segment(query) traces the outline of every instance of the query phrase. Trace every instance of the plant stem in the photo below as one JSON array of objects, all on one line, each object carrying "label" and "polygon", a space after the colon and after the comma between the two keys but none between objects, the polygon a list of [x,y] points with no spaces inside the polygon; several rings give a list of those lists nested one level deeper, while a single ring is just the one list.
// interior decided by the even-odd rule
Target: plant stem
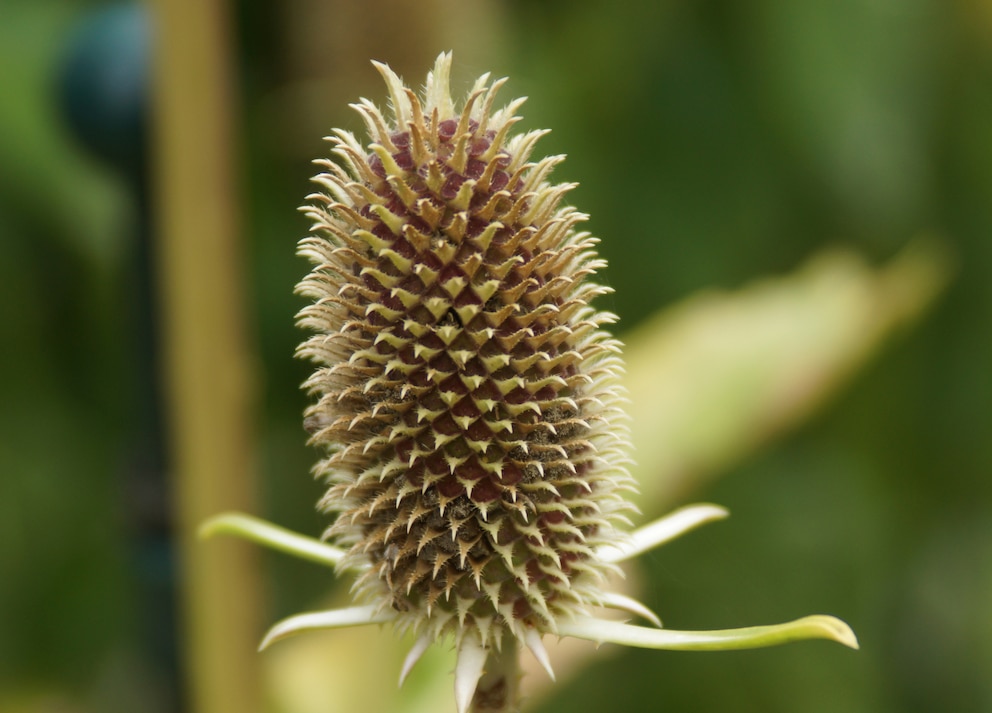
[{"label": "plant stem", "polygon": [[484,673],[477,685],[471,708],[471,713],[515,713],[520,710],[520,700],[519,696],[521,675],[519,660],[519,646],[514,637],[506,637],[501,650],[491,649],[486,661]]},{"label": "plant stem", "polygon": [[256,360],[244,313],[243,252],[234,125],[236,74],[232,65],[230,0],[157,0],[152,4],[155,33],[155,165],[158,281],[162,310],[176,530],[180,550],[184,652],[188,697],[181,708],[196,713],[253,713],[261,709],[259,662],[254,652],[261,623],[261,590],[256,553],[239,542],[218,542],[205,546],[196,539],[196,530],[207,517],[226,510],[253,511],[253,370]]}]

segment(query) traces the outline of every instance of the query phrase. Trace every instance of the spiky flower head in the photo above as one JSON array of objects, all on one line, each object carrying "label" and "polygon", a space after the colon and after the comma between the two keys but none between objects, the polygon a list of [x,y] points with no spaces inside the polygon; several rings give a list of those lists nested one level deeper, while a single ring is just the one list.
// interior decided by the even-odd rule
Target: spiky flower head
[{"label": "spiky flower head", "polygon": [[[576,228],[586,217],[561,202],[572,186],[547,180],[561,156],[530,160],[541,131],[510,135],[522,99],[496,110],[495,94],[503,82],[481,77],[460,106],[449,93],[450,54],[440,55],[419,97],[385,65],[375,63],[389,89],[390,110],[384,114],[366,99],[354,106],[368,126],[368,144],[339,129],[331,139],[335,161],[326,161],[305,211],[314,224],[299,250],[314,266],[297,291],[313,300],[300,314],[300,324],[313,332],[298,351],[319,366],[305,386],[315,398],[305,417],[312,441],[327,452],[314,471],[330,485],[320,508],[337,516],[322,542],[237,513],[222,514],[204,525],[203,534],[232,533],[357,575],[354,607],[294,615],[273,626],[261,646],[305,630],[387,622],[418,632],[400,681],[433,641],[454,638],[458,651],[454,687],[458,709],[510,710],[517,704],[516,643],[523,642],[551,674],[541,635],[552,634],[651,648],[704,650],[769,646],[807,638],[826,638],[857,647],[848,625],[830,616],[811,616],[778,625],[694,632],[668,630],[644,604],[605,588],[604,575],[618,563],[728,513],[715,505],[686,506],[627,535],[616,528],[626,520],[624,491],[631,489],[618,345],[602,328],[615,318],[590,304],[607,290],[590,279],[605,264],[595,255],[595,238]],[[650,620],[651,628],[604,619],[589,610],[600,605]]]},{"label": "spiky flower head", "polygon": [[366,100],[353,106],[366,121],[369,144],[340,129],[331,139],[338,163],[326,160],[306,212],[314,227],[299,249],[315,266],[297,290],[314,301],[300,313],[300,324],[314,332],[298,352],[320,366],[304,386],[317,398],[306,414],[313,441],[329,453],[315,471],[331,485],[320,507],[339,515],[326,536],[348,550],[344,565],[365,570],[356,584],[364,600],[394,612],[399,622],[438,635],[474,633],[484,645],[508,632],[522,639],[528,630],[555,631],[555,623],[597,604],[606,565],[594,555],[598,547],[618,541],[615,524],[625,507],[627,433],[621,403],[619,344],[601,328],[615,317],[590,305],[592,299],[608,290],[589,279],[605,264],[594,252],[595,238],[576,228],[586,217],[560,202],[574,184],[548,182],[561,156],[529,160],[540,131],[510,135],[521,99],[497,111],[494,102],[501,83],[481,77],[460,106],[449,93],[450,54],[440,55],[419,97],[386,66],[376,63],[389,89],[392,110],[386,115]]}]

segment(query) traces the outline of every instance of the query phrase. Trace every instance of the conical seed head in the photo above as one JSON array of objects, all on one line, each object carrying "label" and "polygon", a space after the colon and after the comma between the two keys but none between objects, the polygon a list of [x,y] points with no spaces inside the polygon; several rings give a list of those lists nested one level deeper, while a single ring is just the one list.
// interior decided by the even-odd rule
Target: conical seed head
[{"label": "conical seed head", "polygon": [[384,65],[377,65],[389,88],[391,111],[385,115],[366,99],[354,106],[367,124],[370,143],[365,147],[349,132],[337,131],[331,139],[338,162],[326,161],[306,211],[314,226],[299,248],[315,265],[297,290],[314,301],[299,313],[300,324],[313,332],[298,351],[319,366],[304,385],[317,400],[307,411],[306,427],[328,456],[314,470],[331,485],[320,507],[339,516],[326,535],[349,550],[347,565],[369,565],[356,586],[364,596],[394,610],[403,624],[438,634],[475,632],[484,643],[509,631],[520,638],[529,628],[554,632],[556,621],[595,603],[605,566],[593,554],[599,545],[616,542],[615,524],[627,507],[621,492],[629,488],[626,427],[618,381],[620,345],[602,329],[614,316],[591,307],[590,300],[608,290],[588,280],[604,264],[593,250],[595,239],[575,227],[586,217],[559,202],[572,185],[548,183],[548,175],[561,156],[528,161],[539,131],[509,136],[521,100],[494,111],[494,97],[501,83],[481,77],[461,107],[454,105],[448,87],[450,55],[440,56],[419,97]]}]

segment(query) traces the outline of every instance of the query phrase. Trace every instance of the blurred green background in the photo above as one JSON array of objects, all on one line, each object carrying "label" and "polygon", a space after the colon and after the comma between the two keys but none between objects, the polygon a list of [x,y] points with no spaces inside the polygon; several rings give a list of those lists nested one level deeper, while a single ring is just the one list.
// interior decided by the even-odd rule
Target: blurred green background
[{"label": "blurred green background", "polygon": [[[627,332],[659,310],[706,289],[739,290],[762,276],[792,274],[820,251],[840,244],[882,265],[920,233],[938,233],[953,256],[954,278],[923,319],[888,342],[821,410],[797,427],[753,435],[735,459],[683,475],[677,502],[655,501],[645,512],[703,498],[727,506],[735,516],[650,555],[638,577],[646,600],[672,628],[715,628],[782,621],[815,612],[838,614],[859,632],[860,653],[817,643],[753,652],[698,655],[603,648],[596,664],[539,700],[540,711],[992,711],[992,243],[992,5],[982,0],[701,0],[370,1],[233,2],[231,48],[238,75],[236,116],[252,342],[258,349],[258,515],[313,535],[326,525],[313,509],[322,488],[307,476],[313,459],[300,426],[306,365],[294,361],[294,285],[306,269],[293,250],[307,226],[297,212],[329,127],[362,128],[345,105],[362,95],[384,100],[369,58],[384,59],[416,85],[439,50],[453,48],[460,87],[485,70],[512,78],[504,98],[528,94],[525,127],[553,127],[539,150],[570,155],[555,177],[582,184],[569,199],[591,217],[616,294],[605,299]],[[140,131],[146,86],[121,78],[123,123],[94,118],[78,43],[89,31],[111,63],[139,77],[145,39],[137,7],[76,0],[0,0],[0,566],[0,713],[182,711],[172,594],[175,585],[163,437],[157,414],[155,312],[145,301],[153,277],[140,267],[152,235]],[[266,554],[267,621],[314,606],[336,586],[330,572]],[[99,40],[109,11],[129,13],[120,46]],[[272,684],[267,707],[294,713]],[[370,679],[389,687],[397,672],[391,667]]]}]

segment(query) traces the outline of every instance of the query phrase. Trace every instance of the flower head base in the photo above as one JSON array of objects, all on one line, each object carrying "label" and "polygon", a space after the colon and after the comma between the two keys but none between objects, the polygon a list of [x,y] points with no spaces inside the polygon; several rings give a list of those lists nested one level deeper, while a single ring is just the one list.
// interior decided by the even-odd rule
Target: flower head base
[{"label": "flower head base", "polygon": [[419,99],[387,66],[376,64],[389,86],[393,116],[386,117],[367,100],[354,106],[367,122],[371,142],[366,148],[344,130],[331,139],[347,170],[330,161],[316,181],[327,191],[310,196],[313,234],[301,242],[301,252],[316,265],[298,290],[315,301],[301,312],[300,324],[316,332],[298,351],[321,366],[305,385],[319,399],[306,413],[314,442],[330,452],[315,470],[332,485],[320,506],[340,515],[326,535],[349,551],[344,566],[365,569],[357,584],[361,597],[381,610],[392,609],[399,622],[440,635],[476,632],[484,645],[508,630],[519,639],[530,629],[555,632],[555,623],[596,604],[605,565],[594,556],[595,548],[618,540],[614,525],[625,505],[618,492],[631,484],[625,469],[627,445],[618,374],[618,344],[600,328],[615,317],[592,309],[589,301],[607,290],[585,279],[603,264],[592,249],[596,239],[574,228],[585,216],[558,204],[572,184],[549,184],[546,177],[562,157],[527,162],[540,131],[508,137],[519,101],[494,112],[494,97],[501,83],[479,79],[462,108],[448,94],[450,55],[440,56]]},{"label": "flower head base", "polygon": [[[391,112],[384,114],[366,99],[354,106],[368,126],[369,145],[338,129],[331,140],[341,165],[327,160],[315,180],[324,190],[308,197],[312,230],[299,249],[315,266],[297,289],[313,302],[300,312],[299,324],[313,332],[298,351],[319,366],[305,386],[316,399],[305,415],[312,442],[327,452],[314,471],[331,486],[319,507],[338,516],[326,534],[329,545],[239,514],[222,515],[205,525],[204,534],[233,533],[358,575],[355,607],[293,616],[274,626],[261,646],[307,629],[387,622],[420,633],[401,675],[401,680],[432,641],[452,635],[459,650],[454,686],[459,711],[467,710],[485,670],[497,670],[521,642],[552,672],[540,638],[547,633],[654,648],[713,649],[765,646],[802,638],[828,638],[856,647],[851,629],[833,617],[809,617],[777,626],[706,632],[681,632],[601,620],[591,614],[593,607],[617,608],[661,626],[657,617],[641,603],[605,589],[604,575],[622,561],[727,513],[713,505],[690,506],[628,535],[617,529],[630,509],[622,494],[631,489],[618,343],[602,329],[615,318],[590,306],[591,299],[608,291],[588,279],[604,264],[592,249],[597,240],[575,228],[586,216],[559,204],[573,184],[551,184],[547,178],[562,156],[529,161],[541,130],[510,136],[522,99],[495,110],[495,95],[503,82],[480,77],[461,106],[449,95],[450,54],[440,55],[419,97],[385,65],[375,63],[389,89]],[[505,675],[507,690],[515,689],[515,675]]]}]

